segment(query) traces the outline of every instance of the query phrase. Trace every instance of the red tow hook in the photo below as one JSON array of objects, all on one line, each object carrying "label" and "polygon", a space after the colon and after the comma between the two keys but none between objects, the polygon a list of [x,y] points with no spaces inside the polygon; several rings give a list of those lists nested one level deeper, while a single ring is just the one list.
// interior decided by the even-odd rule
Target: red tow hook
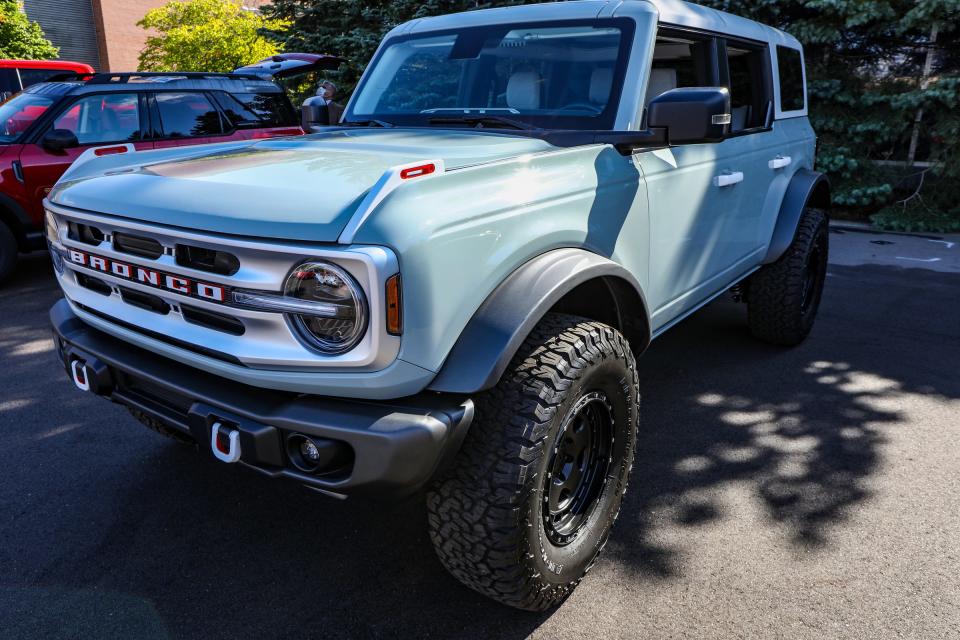
[{"label": "red tow hook", "polygon": [[241,454],[241,450],[239,438],[240,433],[237,429],[228,427],[218,421],[213,424],[211,430],[211,450],[216,458],[226,463],[234,463],[240,460]]}]

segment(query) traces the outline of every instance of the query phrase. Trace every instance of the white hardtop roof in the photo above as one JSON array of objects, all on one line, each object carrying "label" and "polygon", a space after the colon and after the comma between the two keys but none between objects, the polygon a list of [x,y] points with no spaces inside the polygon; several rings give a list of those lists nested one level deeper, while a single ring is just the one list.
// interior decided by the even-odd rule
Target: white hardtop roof
[{"label": "white hardtop roof", "polygon": [[410,21],[395,28],[390,35],[419,32],[437,31],[491,24],[531,21],[625,17],[635,17],[657,13],[662,23],[699,29],[720,34],[800,48],[799,42],[787,33],[766,25],[724,12],[679,0],[579,0],[575,1],[513,6],[458,13]]}]

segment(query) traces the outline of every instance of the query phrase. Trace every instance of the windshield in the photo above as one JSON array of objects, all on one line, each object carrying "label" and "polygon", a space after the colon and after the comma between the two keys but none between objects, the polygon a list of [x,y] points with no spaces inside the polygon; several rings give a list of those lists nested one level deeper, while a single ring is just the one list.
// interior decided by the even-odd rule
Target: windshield
[{"label": "windshield", "polygon": [[28,129],[30,125],[52,105],[55,100],[44,96],[26,93],[21,93],[0,104],[0,144],[13,144]]},{"label": "windshield", "polygon": [[632,23],[628,20],[609,20],[558,24],[500,25],[458,30],[454,33],[427,33],[391,39],[381,51],[361,84],[344,120],[357,122],[378,120],[392,124],[424,126],[483,116],[498,116],[543,128],[566,129],[603,129],[612,127],[629,50]]}]

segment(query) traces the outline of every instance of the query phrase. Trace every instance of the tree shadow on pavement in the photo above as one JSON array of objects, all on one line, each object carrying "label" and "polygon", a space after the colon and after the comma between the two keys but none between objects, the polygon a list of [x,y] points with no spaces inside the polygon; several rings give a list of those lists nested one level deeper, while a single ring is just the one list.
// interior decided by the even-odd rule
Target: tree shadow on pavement
[{"label": "tree shadow on pavement", "polygon": [[[607,562],[628,564],[641,577],[664,580],[684,573],[683,556],[661,529],[696,526],[727,517],[722,489],[735,484],[747,487],[767,524],[782,536],[786,544],[808,554],[830,545],[831,531],[853,518],[858,504],[871,498],[870,479],[880,465],[885,430],[905,421],[899,401],[909,393],[960,399],[960,380],[954,368],[960,360],[960,339],[956,326],[957,308],[932,315],[930,306],[955,298],[960,288],[960,276],[884,267],[831,267],[822,311],[809,341],[793,349],[772,348],[754,340],[747,329],[744,306],[719,301],[657,340],[641,360],[642,412],[638,452],[625,505],[607,553]],[[887,287],[891,279],[903,281],[904,287]],[[917,295],[917,275],[924,282],[922,295]]]}]

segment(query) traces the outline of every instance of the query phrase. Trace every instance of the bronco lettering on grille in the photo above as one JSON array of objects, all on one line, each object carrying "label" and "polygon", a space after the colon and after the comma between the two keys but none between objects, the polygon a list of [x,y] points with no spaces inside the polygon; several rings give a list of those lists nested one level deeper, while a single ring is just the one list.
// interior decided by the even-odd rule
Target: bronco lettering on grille
[{"label": "bronco lettering on grille", "polygon": [[222,303],[226,301],[227,289],[220,285],[198,281],[122,262],[117,261],[74,249],[68,249],[69,261],[78,265],[153,287],[172,291],[206,300]]}]

